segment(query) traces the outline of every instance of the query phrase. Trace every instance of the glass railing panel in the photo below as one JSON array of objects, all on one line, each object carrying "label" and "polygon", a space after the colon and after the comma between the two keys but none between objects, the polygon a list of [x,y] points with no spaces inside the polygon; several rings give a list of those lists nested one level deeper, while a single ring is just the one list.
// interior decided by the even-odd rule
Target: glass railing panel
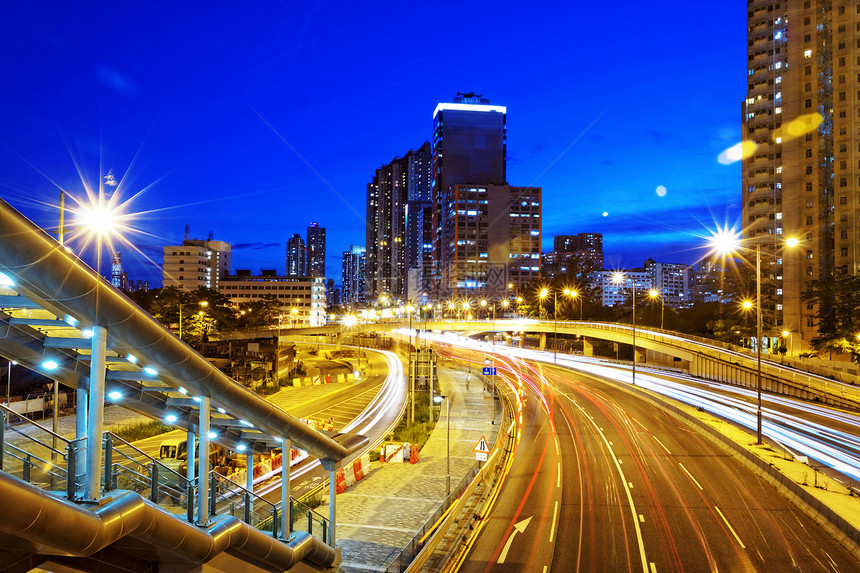
[{"label": "glass railing panel", "polygon": [[0,438],[2,442],[2,456],[0,456],[0,469],[16,477],[43,489],[61,491],[66,490],[68,440],[31,420],[16,413],[4,405],[0,404],[0,416],[2,423]]}]

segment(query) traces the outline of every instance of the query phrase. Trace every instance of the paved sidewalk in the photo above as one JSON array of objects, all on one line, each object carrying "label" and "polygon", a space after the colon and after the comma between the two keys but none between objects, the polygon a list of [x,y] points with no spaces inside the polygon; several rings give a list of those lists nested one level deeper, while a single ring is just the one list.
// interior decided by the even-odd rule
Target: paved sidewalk
[{"label": "paved sidewalk", "polygon": [[[420,454],[420,461],[416,464],[374,464],[370,474],[337,497],[337,542],[342,549],[343,563],[340,570],[346,573],[360,573],[385,571],[446,498],[446,464],[447,424],[443,402],[441,418]],[[455,488],[475,462],[474,447],[483,435],[492,444],[498,431],[501,409],[496,405],[496,424],[490,423],[495,401],[483,396],[481,376],[473,373],[467,390],[467,372],[439,367],[440,393],[452,396],[450,406],[451,488]]]}]

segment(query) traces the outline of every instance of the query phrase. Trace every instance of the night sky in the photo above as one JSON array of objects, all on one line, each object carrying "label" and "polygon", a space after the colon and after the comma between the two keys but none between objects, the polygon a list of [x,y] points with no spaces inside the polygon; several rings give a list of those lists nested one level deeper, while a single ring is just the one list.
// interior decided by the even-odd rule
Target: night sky
[{"label": "night sky", "polygon": [[640,266],[648,255],[659,261],[692,263],[703,254],[701,238],[717,225],[738,223],[741,209],[741,164],[722,165],[716,157],[741,139],[741,103],[745,95],[745,5],[740,2],[455,2],[47,2],[6,0],[0,4],[0,196],[45,229],[56,228],[60,187],[81,200],[111,170],[119,186],[105,188],[135,216],[124,236],[132,244],[119,246],[130,279],[161,280],[162,245],[179,245],[189,223],[192,237],[233,243],[233,269],[285,268],[285,240],[315,220],[327,229],[327,274],[340,283],[341,253],[352,244],[365,244],[365,189],[376,168],[430,139],[434,107],[461,92],[473,91],[508,109],[508,183],[543,187],[543,248],[550,251],[554,234],[603,232],[607,268]]}]

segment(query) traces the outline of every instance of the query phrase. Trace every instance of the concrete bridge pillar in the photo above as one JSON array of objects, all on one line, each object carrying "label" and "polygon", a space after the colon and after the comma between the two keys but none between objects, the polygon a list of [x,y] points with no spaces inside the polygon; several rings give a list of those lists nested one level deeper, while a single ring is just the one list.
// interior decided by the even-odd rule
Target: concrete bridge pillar
[{"label": "concrete bridge pillar", "polygon": [[593,357],[593,344],[583,336],[582,340],[583,344],[583,356]]},{"label": "concrete bridge pillar", "polygon": [[341,351],[342,349],[342,334],[343,333],[340,332],[336,333],[336,351]]},{"label": "concrete bridge pillar", "polygon": [[540,333],[539,344],[539,350],[544,351],[546,350],[546,333]]},{"label": "concrete bridge pillar", "polygon": [[646,349],[639,349],[634,347],[634,358],[637,363],[646,363]]},{"label": "concrete bridge pillar", "polygon": [[525,337],[524,333],[521,332],[520,334],[519,343],[519,348],[524,348],[524,343]]}]

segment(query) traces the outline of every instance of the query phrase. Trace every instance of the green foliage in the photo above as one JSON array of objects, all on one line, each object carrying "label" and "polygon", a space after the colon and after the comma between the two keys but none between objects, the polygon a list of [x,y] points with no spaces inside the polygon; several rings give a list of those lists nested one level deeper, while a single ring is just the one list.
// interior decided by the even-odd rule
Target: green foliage
[{"label": "green foliage", "polygon": [[818,335],[812,341],[813,347],[818,351],[824,350],[850,354],[853,362],[860,363],[860,295],[860,276],[844,275],[830,279],[814,281],[803,299],[817,304],[816,318],[818,325]]},{"label": "green foliage", "polygon": [[157,420],[124,426],[112,431],[113,434],[130,443],[135,441],[144,439],[171,431],[176,428],[166,425]]}]

